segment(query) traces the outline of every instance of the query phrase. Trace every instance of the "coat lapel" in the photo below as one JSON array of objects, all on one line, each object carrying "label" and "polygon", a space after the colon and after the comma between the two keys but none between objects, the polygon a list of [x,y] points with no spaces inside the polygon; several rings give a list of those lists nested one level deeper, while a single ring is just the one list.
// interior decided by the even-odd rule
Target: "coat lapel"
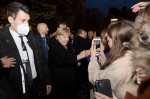
[{"label": "coat lapel", "polygon": [[4,33],[6,34],[5,41],[4,39],[5,44],[8,49],[9,52],[10,50],[9,54],[10,52],[14,58],[14,55],[17,61],[18,62],[20,63],[18,64],[22,64],[19,52],[16,44],[11,34],[10,33],[9,29],[8,27]]}]

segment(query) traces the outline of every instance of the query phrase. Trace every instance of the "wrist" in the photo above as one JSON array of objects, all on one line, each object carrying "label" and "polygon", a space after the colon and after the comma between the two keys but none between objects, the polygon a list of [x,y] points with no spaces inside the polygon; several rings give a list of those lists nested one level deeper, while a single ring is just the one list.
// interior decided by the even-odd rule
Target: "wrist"
[{"label": "wrist", "polygon": [[80,55],[77,55],[77,60],[80,60],[81,59]]}]

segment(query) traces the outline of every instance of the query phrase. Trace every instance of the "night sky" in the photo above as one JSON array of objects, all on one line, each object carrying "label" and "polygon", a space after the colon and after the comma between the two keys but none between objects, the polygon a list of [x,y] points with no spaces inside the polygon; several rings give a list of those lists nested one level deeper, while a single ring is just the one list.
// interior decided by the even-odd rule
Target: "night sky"
[{"label": "night sky", "polygon": [[86,1],[83,5],[87,8],[99,8],[106,16],[108,14],[109,8],[115,7],[116,8],[121,10],[123,6],[124,8],[126,6],[129,10],[130,7],[138,2],[143,1],[150,1],[148,0],[86,0]]}]

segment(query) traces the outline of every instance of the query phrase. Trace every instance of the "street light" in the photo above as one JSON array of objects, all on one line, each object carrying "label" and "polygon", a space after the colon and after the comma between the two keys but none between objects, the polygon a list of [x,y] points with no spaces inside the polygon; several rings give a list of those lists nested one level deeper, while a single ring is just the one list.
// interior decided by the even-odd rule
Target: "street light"
[{"label": "street light", "polygon": [[117,18],[113,18],[112,17],[111,22],[115,22],[119,20]]}]

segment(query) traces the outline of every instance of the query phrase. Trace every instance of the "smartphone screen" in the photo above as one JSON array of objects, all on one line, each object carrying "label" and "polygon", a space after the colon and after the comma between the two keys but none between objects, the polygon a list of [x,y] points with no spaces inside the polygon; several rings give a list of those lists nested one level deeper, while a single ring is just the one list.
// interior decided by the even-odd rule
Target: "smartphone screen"
[{"label": "smartphone screen", "polygon": [[[100,55],[98,53],[100,50],[101,39],[97,38],[94,38],[93,41],[94,41],[94,45],[92,46],[96,45],[96,55]],[[94,48],[94,47],[93,46],[93,48]]]}]

